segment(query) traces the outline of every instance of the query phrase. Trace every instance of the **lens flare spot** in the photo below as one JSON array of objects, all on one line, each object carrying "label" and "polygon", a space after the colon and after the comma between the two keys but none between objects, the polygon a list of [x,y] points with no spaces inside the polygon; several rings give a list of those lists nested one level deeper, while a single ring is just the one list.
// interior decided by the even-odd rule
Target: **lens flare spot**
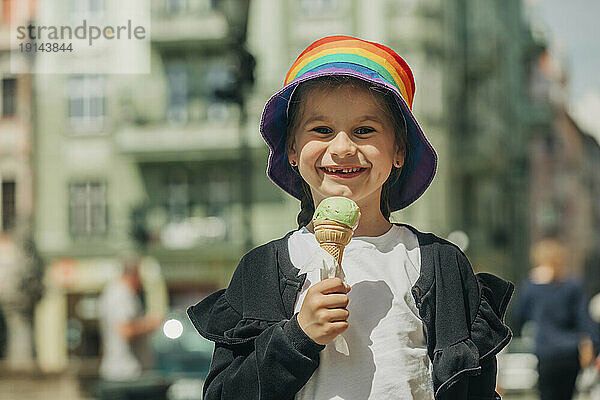
[{"label": "lens flare spot", "polygon": [[183,326],[181,322],[175,319],[171,319],[167,321],[166,321],[163,326],[163,332],[168,338],[172,339],[176,339],[180,337],[182,335],[183,331]]}]

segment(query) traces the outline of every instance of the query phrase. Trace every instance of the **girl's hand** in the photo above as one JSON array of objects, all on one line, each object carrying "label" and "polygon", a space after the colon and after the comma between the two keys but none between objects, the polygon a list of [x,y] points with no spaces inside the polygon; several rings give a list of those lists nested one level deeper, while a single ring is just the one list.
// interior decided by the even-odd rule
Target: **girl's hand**
[{"label": "girl's hand", "polygon": [[346,308],[349,302],[347,294],[350,290],[350,286],[344,284],[340,278],[330,278],[322,281],[309,288],[300,311],[297,317],[298,323],[302,330],[315,342],[322,345],[326,345],[348,328],[348,321],[349,313]]}]

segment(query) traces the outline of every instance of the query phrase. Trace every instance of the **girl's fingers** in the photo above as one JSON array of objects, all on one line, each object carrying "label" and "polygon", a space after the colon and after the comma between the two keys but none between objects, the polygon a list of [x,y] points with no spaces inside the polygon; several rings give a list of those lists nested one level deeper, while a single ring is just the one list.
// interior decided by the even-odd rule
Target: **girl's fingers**
[{"label": "girl's fingers", "polygon": [[335,322],[331,322],[330,325],[331,329],[332,329],[338,332],[338,334],[342,332],[348,328],[349,324],[347,321],[337,321]]},{"label": "girl's fingers", "polygon": [[314,286],[319,293],[325,294],[336,293],[340,293],[344,294],[348,292],[348,286],[344,284],[340,278],[331,278],[323,280]]},{"label": "girl's fingers", "polygon": [[332,322],[347,321],[349,314],[348,310],[347,310],[343,308],[338,308],[334,309],[330,309],[327,314],[329,321]]},{"label": "girl's fingers", "polygon": [[322,307],[331,309],[340,308],[344,308],[348,306],[349,300],[348,295],[344,294],[333,293],[322,296],[319,303]]}]

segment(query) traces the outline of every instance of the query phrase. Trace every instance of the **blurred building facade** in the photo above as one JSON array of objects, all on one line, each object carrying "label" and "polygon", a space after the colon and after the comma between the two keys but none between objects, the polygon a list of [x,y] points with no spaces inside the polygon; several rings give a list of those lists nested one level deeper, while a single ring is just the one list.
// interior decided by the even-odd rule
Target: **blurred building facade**
[{"label": "blurred building facade", "polygon": [[[538,111],[528,95],[531,64],[538,56],[542,44],[534,38],[524,17],[521,1],[482,1],[458,0],[455,14],[459,41],[457,45],[459,60],[455,65],[457,74],[455,85],[450,91],[453,137],[454,180],[455,186],[453,212],[460,214],[458,223],[473,239],[470,255],[475,267],[493,271],[508,279],[516,279],[523,274],[528,264],[528,247],[529,243],[527,224],[529,212],[528,203],[528,145],[533,113]],[[550,116],[541,110],[535,117],[544,120]]]},{"label": "blurred building facade", "polygon": [[0,358],[5,357],[9,370],[30,370],[33,366],[33,331],[32,325],[33,309],[41,294],[40,270],[33,240],[34,179],[32,145],[33,141],[33,107],[32,82],[31,75],[11,73],[10,57],[11,47],[9,28],[11,24],[23,24],[30,20],[34,12],[34,1],[25,2],[3,2],[0,12],[0,89],[2,93],[0,101]]},{"label": "blurred building facade", "polygon": [[533,243],[547,236],[554,236],[563,242],[569,250],[568,266],[571,273],[583,277],[590,295],[600,292],[600,254],[598,248],[600,241],[600,147],[595,139],[581,130],[569,113],[566,105],[568,78],[566,69],[559,56],[554,55],[548,49],[539,56],[532,70],[531,96],[536,103],[547,108],[553,116],[546,123],[536,126],[530,138],[530,207],[532,211],[530,218],[530,236]]},{"label": "blurred building facade", "polygon": [[[226,284],[240,256],[252,244],[267,241],[279,227],[278,215],[288,214],[283,197],[264,177],[265,148],[260,141],[250,137],[242,91],[235,86],[243,69],[253,61],[241,47],[247,14],[240,2],[201,0],[153,0],[151,33],[152,49],[151,73],[147,75],[35,75],[36,101],[36,204],[35,237],[46,267],[46,294],[38,306],[36,316],[36,340],[39,365],[46,371],[59,371],[73,365],[72,360],[89,360],[86,374],[96,367],[101,348],[96,315],[96,299],[107,281],[119,272],[121,255],[135,250],[143,255],[142,275],[146,288],[147,309],[161,312],[171,308],[184,308]],[[82,17],[102,25],[118,12],[118,4],[111,2],[75,2],[64,0],[50,11],[67,21]],[[252,198],[248,199],[244,189],[251,182]]]}]

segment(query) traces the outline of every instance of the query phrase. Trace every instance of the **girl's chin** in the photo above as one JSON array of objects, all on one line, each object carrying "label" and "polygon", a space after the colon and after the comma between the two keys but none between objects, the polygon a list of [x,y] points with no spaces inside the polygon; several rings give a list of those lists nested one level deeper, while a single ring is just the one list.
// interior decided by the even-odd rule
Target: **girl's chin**
[{"label": "girl's chin", "polygon": [[357,203],[362,202],[371,202],[371,201],[379,203],[379,195],[376,190],[371,191],[367,190],[368,188],[363,185],[333,185],[328,184],[324,185],[321,185],[318,191],[318,195],[320,199],[336,196],[341,196],[349,198]]},{"label": "girl's chin", "polygon": [[357,191],[352,189],[348,187],[330,187],[330,186],[326,188],[322,188],[321,193],[320,193],[324,198],[336,196],[341,196],[349,198],[356,201],[358,197]]}]

